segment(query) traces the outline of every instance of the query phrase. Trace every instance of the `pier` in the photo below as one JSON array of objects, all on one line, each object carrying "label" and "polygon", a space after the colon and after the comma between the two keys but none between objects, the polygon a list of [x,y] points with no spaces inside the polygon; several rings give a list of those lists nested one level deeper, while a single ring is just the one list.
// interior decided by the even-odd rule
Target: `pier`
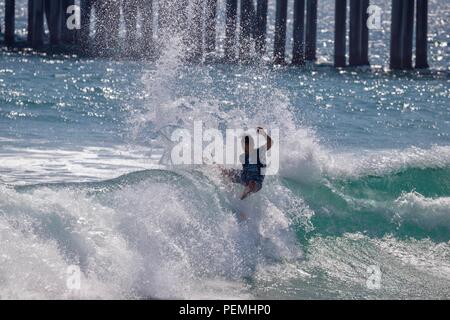
[{"label": "pier", "polygon": [[[265,56],[270,56],[274,64],[302,66],[317,59],[317,26],[320,0],[275,0],[274,26],[269,26],[269,0],[222,0],[223,6],[216,0],[28,0],[27,9],[28,14],[26,39],[20,39],[16,34],[16,24],[17,0],[4,0],[4,17],[0,17],[4,48],[28,47],[38,50],[60,51],[93,56],[114,56],[118,54],[146,58],[156,58],[160,49],[159,40],[170,38],[177,34],[181,35],[188,60],[195,63],[218,61],[230,63],[246,63]],[[391,0],[390,61],[390,69],[428,68],[428,0]],[[339,68],[371,65],[369,45],[371,31],[368,26],[370,0],[335,0],[334,43],[334,67]],[[219,16],[224,16],[224,37],[222,47],[218,38]],[[287,34],[288,9],[293,8],[293,23],[292,34]],[[269,29],[274,30],[273,49],[268,46],[267,33]],[[70,20],[79,20],[77,28],[69,28]],[[287,52],[287,39],[292,39],[292,52]],[[415,50],[415,61],[413,61],[413,50]]]}]

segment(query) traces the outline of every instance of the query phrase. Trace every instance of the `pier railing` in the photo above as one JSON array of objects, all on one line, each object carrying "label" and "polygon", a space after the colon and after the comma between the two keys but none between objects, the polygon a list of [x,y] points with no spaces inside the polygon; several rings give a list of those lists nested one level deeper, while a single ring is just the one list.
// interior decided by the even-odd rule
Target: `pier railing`
[{"label": "pier railing", "polygon": [[[183,34],[190,61],[200,62],[217,53],[217,19],[219,12],[218,0],[159,0],[156,7],[153,0],[28,0],[28,31],[25,45],[38,50],[44,47],[94,55],[110,55],[118,45],[119,32],[123,20],[125,32],[125,43],[128,48],[139,47],[139,52],[148,57],[157,56],[158,44],[154,39],[164,37],[170,37],[175,30]],[[229,62],[245,62],[267,54],[268,0],[224,0],[225,32],[223,51],[223,60]],[[413,35],[415,29],[415,68],[428,68],[427,55],[428,0],[391,0],[392,11],[391,20],[390,63],[391,69],[413,69]],[[320,0],[276,0],[273,51],[273,64],[286,64],[286,50],[288,3],[292,1],[293,11],[293,43],[291,64],[302,66],[307,61],[316,61],[316,43],[318,4]],[[334,61],[335,67],[370,65],[368,18],[369,0],[335,0]],[[15,35],[15,13],[17,4],[15,0],[3,0],[5,6],[2,32],[4,36],[4,47],[10,48],[21,45]],[[45,37],[44,25],[47,25],[49,37]],[[157,16],[158,28],[154,28],[154,23]],[[188,5],[192,8],[190,15],[187,11]],[[138,25],[140,30],[138,37]]]}]

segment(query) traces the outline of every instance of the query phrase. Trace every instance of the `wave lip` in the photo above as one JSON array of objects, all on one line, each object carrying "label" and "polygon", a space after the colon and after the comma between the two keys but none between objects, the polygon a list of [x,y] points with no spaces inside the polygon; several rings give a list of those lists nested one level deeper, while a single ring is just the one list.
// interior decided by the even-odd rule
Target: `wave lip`
[{"label": "wave lip", "polygon": [[411,220],[420,225],[431,229],[440,226],[446,227],[450,232],[450,197],[428,198],[416,192],[403,193],[398,199],[395,200],[396,210],[400,218]]},{"label": "wave lip", "polygon": [[442,146],[434,145],[427,149],[412,147],[401,150],[382,150],[353,153],[346,153],[334,155],[331,160],[323,165],[325,172],[332,177],[340,177],[357,178],[363,176],[381,176],[405,170],[409,168],[429,169],[434,168],[450,168],[450,146]]}]

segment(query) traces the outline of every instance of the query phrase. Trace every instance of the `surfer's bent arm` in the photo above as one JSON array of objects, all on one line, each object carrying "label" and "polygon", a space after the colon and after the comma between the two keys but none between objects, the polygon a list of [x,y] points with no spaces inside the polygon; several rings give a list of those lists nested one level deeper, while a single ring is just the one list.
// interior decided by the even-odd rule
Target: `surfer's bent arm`
[{"label": "surfer's bent arm", "polygon": [[268,135],[267,134],[262,127],[258,127],[258,133],[259,133],[265,137],[267,141],[267,149],[265,150],[269,151],[271,149],[272,145],[272,140],[270,136]]}]

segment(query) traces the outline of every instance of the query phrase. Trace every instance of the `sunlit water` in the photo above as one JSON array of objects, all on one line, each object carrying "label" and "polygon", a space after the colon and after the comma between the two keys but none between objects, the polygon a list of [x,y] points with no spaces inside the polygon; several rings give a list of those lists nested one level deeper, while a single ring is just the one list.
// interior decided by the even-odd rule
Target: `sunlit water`
[{"label": "sunlit water", "polygon": [[[302,68],[275,68],[264,63],[236,66],[219,64],[182,65],[183,48],[175,37],[167,46],[165,53],[157,62],[140,62],[43,55],[36,53],[0,53],[0,298],[363,298],[450,298],[450,81],[448,75],[448,1],[430,2],[430,71],[388,72],[389,6],[383,1],[372,1],[385,7],[383,30],[371,33],[371,69],[336,70],[326,64],[332,61],[333,1],[320,1],[318,44],[319,65]],[[215,166],[188,168],[169,167],[159,160],[167,144],[159,136],[173,125],[189,128],[196,119],[218,129],[263,126],[280,129],[280,174],[267,178],[263,190],[242,205],[235,197],[240,188],[223,183]],[[81,290],[69,290],[66,285],[68,267],[73,264],[81,269]],[[370,276],[374,266],[381,271],[380,288],[372,288]],[[243,209],[252,217],[247,223],[239,223],[235,213]],[[23,28],[23,18],[17,23]]]}]

